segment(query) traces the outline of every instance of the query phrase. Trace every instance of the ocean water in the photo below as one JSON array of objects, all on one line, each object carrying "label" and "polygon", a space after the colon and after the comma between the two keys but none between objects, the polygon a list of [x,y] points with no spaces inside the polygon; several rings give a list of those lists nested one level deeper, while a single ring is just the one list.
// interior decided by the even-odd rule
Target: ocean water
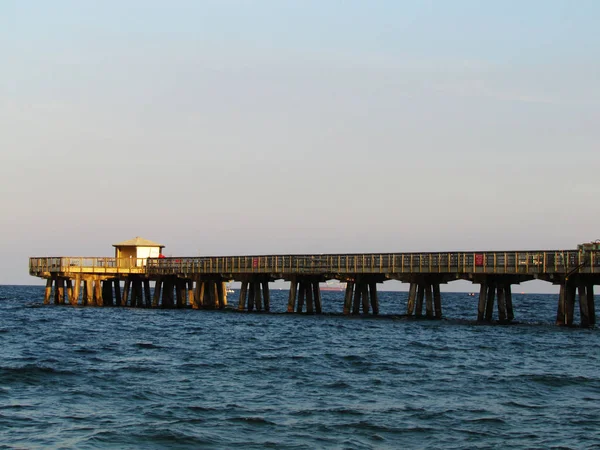
[{"label": "ocean water", "polygon": [[517,323],[509,326],[475,324],[478,298],[456,293],[443,293],[444,321],[409,320],[400,316],[406,306],[406,293],[380,292],[382,317],[341,317],[343,293],[323,292],[324,316],[284,315],[287,291],[272,291],[272,314],[230,311],[159,310],[42,305],[43,287],[0,286],[0,448],[353,448],[600,448],[600,335],[598,329],[561,328],[554,326],[557,295],[513,294]]}]

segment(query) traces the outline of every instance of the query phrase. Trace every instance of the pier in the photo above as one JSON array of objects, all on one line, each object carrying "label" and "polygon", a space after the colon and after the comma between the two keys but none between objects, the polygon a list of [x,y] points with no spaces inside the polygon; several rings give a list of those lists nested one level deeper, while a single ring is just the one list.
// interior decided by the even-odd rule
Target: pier
[{"label": "pier", "polygon": [[282,280],[290,282],[287,312],[314,314],[327,312],[320,293],[320,283],[334,279],[346,283],[343,311],[346,315],[379,314],[378,285],[391,279],[409,284],[407,310],[397,312],[411,316],[440,320],[443,316],[443,298],[440,286],[456,280],[467,280],[479,285],[477,321],[490,322],[497,308],[499,323],[511,323],[515,317],[512,299],[512,286],[530,280],[539,279],[559,286],[556,325],[574,326],[575,305],[579,302],[580,326],[588,327],[596,324],[594,286],[600,284],[600,242],[579,245],[575,250],[507,251],[348,254],[277,255],[193,257],[163,257],[161,251],[164,246],[139,238],[114,245],[115,257],[32,257],[29,262],[30,275],[46,279],[44,303],[96,306],[118,306],[168,308],[222,309],[227,306],[226,283],[233,281],[242,283],[237,304],[238,311],[270,311],[269,281]]}]

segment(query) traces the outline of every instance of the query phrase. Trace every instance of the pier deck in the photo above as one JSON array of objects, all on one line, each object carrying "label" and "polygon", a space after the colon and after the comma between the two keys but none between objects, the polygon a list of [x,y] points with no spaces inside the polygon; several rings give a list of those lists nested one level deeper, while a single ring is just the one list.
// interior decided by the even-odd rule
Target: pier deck
[{"label": "pier deck", "polygon": [[[442,318],[440,285],[459,279],[469,280],[480,285],[478,320],[491,321],[494,305],[498,307],[498,317],[501,322],[511,322],[514,317],[511,292],[511,285],[534,279],[540,279],[560,286],[557,324],[572,325],[577,292],[579,296],[581,324],[587,326],[595,324],[594,285],[600,284],[600,249],[561,250],[355,254],[269,255],[153,258],[45,257],[30,258],[29,269],[31,275],[47,279],[45,303],[50,303],[53,284],[55,303],[65,303],[65,283],[70,304],[79,304],[80,283],[84,282],[82,305],[114,305],[130,306],[165,307],[223,308],[226,304],[226,281],[242,282],[238,310],[269,310],[269,282],[280,279],[291,282],[288,312],[321,313],[322,309],[319,282],[334,279],[345,282],[344,314],[378,314],[377,283],[393,280],[410,283],[407,314],[421,316],[425,305],[425,317]],[[150,292],[150,280],[155,282],[154,291]],[[120,281],[124,283],[122,296]]]}]

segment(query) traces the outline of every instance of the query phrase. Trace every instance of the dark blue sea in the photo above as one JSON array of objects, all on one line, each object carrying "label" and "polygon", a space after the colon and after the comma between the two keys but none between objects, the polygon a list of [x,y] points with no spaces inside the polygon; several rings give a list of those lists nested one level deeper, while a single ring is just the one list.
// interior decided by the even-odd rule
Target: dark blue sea
[{"label": "dark blue sea", "polygon": [[[0,448],[291,448],[298,449],[331,448],[367,449],[372,448],[600,448],[600,330],[554,327],[558,295],[513,294],[517,325],[476,324],[477,297],[456,293],[443,293],[444,321],[404,319],[407,293],[380,292],[381,317],[342,317],[342,292],[323,292],[324,316],[284,315],[288,291],[272,291],[272,313],[239,313],[234,311],[160,310],[42,305],[43,287],[0,286]],[[238,303],[231,293],[230,304]]]}]

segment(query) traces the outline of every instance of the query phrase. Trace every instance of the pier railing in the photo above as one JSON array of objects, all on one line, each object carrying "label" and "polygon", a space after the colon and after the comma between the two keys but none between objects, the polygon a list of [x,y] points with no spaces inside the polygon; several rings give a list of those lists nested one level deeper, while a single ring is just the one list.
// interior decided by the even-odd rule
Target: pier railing
[{"label": "pier railing", "polygon": [[600,251],[569,251],[557,250],[550,251],[415,253],[361,254],[300,255],[227,256],[223,257],[198,257],[148,258],[147,269],[149,275],[190,274],[213,274],[217,273],[234,274],[270,273],[275,274],[312,274],[316,275],[337,274],[398,274],[421,273],[460,273],[505,274],[566,274],[575,269],[583,273],[600,273]]},{"label": "pier railing", "polygon": [[34,257],[29,259],[29,270],[30,274],[35,275],[43,273],[92,273],[103,274],[136,273],[146,273],[146,258],[126,258],[104,257]]}]

